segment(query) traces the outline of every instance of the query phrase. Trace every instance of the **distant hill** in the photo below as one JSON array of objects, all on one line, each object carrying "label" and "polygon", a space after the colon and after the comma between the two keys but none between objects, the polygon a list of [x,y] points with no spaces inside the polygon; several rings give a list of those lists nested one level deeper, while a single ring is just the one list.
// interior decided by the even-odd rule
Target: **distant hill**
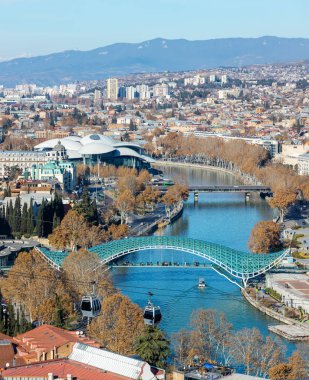
[{"label": "distant hill", "polygon": [[160,38],[140,43],[119,43],[87,51],[68,51],[30,58],[20,58],[5,62],[0,62],[0,84],[9,85],[14,85],[18,83],[35,83],[41,85],[51,85],[70,82],[77,80],[88,80],[101,79],[111,76],[117,76],[140,72],[176,71],[214,68],[220,66],[240,66],[256,64],[278,63],[309,59],[309,39],[299,38],[283,38],[266,36],[258,38],[236,38],[216,39],[201,41],[189,41],[184,39],[168,40]]}]

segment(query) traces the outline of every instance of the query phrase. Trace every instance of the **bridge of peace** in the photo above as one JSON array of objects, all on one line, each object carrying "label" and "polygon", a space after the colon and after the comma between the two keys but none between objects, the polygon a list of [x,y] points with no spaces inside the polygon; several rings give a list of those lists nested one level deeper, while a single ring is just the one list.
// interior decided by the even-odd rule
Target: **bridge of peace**
[{"label": "bridge of peace", "polygon": [[[231,281],[241,287],[246,286],[249,280],[268,271],[279,264],[282,260],[290,252],[287,250],[265,254],[256,254],[237,250],[214,243],[185,237],[165,236],[146,236],[144,237],[135,237],[122,239],[113,241],[92,247],[89,251],[97,254],[101,260],[100,265],[107,265],[112,263],[119,258],[138,251],[156,250],[157,249],[172,250],[179,253],[183,252],[195,255],[204,259],[212,263],[211,268]],[[56,269],[60,270],[64,259],[70,253],[63,251],[54,251],[44,247],[36,247],[43,257]]]}]

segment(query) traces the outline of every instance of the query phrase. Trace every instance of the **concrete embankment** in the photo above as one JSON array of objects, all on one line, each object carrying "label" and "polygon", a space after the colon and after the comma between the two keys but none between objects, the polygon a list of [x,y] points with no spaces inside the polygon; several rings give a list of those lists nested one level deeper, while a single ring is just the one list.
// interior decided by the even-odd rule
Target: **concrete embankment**
[{"label": "concrete embankment", "polygon": [[252,306],[256,308],[263,313],[285,324],[291,326],[289,327],[280,325],[274,326],[269,326],[269,330],[289,340],[294,341],[304,341],[309,339],[309,327],[300,322],[290,318],[288,318],[279,313],[276,312],[262,305],[257,301],[252,298],[244,288],[242,291],[244,297]]},{"label": "concrete embankment", "polygon": [[188,163],[177,162],[169,161],[156,161],[156,163],[152,164],[154,167],[157,166],[170,166],[198,168],[207,170],[220,171],[225,172],[234,176],[237,176],[237,172],[236,174],[234,171],[224,168],[213,166],[200,164]]}]

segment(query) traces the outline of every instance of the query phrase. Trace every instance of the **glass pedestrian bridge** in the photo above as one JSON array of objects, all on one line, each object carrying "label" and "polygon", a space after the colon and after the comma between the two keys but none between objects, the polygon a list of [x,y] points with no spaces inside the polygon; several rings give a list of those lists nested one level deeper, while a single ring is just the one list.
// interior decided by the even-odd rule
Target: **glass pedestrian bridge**
[{"label": "glass pedestrian bridge", "polygon": [[[200,257],[209,261],[213,264],[212,268],[224,276],[229,280],[236,283],[231,277],[235,280],[241,280],[246,287],[248,280],[266,272],[280,263],[283,258],[289,253],[289,250],[266,254],[257,254],[241,251],[226,247],[222,245],[205,241],[185,237],[153,236],[147,236],[145,237],[139,237],[127,238],[113,241],[92,247],[89,251],[97,254],[101,260],[101,265],[107,264],[121,257],[134,252],[159,249],[163,249],[189,253]],[[51,265],[60,270],[63,261],[70,252],[58,251],[52,251],[44,247],[37,247],[37,249]]]}]

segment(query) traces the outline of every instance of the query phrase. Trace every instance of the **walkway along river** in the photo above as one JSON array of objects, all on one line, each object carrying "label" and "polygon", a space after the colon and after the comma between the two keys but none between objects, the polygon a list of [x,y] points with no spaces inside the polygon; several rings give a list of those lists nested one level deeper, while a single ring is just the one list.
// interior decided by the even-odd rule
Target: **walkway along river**
[{"label": "walkway along river", "polygon": [[[201,308],[212,308],[225,313],[226,317],[233,325],[235,329],[257,327],[265,335],[270,334],[266,326],[279,323],[255,309],[242,296],[239,288],[212,270],[203,268],[201,259],[187,253],[181,253],[172,251],[156,250],[135,253],[123,258],[123,261],[148,262],[199,262],[199,266],[195,266],[191,268],[147,268],[143,267],[133,268],[119,268],[113,269],[113,276],[115,284],[125,294],[142,307],[147,303],[147,292],[151,290],[154,294],[153,301],[161,307],[163,316],[161,327],[169,334],[189,327],[190,316],[193,310]],[[247,203],[244,194],[210,194],[199,194],[199,201],[195,205],[192,193],[185,204],[183,216],[171,225],[155,233],[173,236],[185,236],[210,241],[241,250],[247,250],[247,241],[252,227],[260,220],[268,220],[273,218],[273,213],[265,201],[253,195]],[[238,185],[234,176],[221,171],[207,170],[200,168],[174,167],[161,168],[165,177],[184,180],[193,185]],[[204,277],[207,285],[206,289],[197,289],[199,277]],[[282,340],[287,346],[290,353],[297,346],[293,343]]]}]

